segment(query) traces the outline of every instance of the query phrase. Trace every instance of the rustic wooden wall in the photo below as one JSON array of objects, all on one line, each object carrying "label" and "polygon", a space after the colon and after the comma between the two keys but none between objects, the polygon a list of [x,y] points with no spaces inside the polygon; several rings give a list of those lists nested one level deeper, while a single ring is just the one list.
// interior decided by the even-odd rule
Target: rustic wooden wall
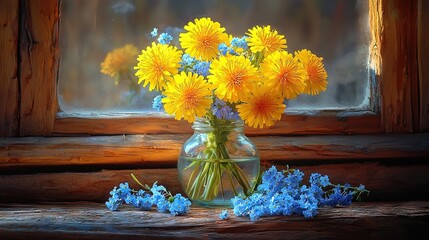
[{"label": "rustic wooden wall", "polygon": [[49,135],[52,131],[54,121],[56,117],[57,107],[56,84],[59,56],[58,32],[59,14],[59,10],[58,1],[30,0],[23,0],[21,3],[21,9],[22,21],[20,24],[20,88],[21,92],[20,121],[20,136],[35,135]]},{"label": "rustic wooden wall", "polygon": [[0,136],[14,136],[18,133],[19,125],[19,105],[20,91],[18,61],[18,38],[19,16],[19,1],[0,0],[0,52],[1,56],[0,57]]},{"label": "rustic wooden wall", "polygon": [[418,100],[417,53],[417,0],[406,1],[398,0],[374,0],[370,2],[371,26],[373,33],[372,55],[376,58],[374,65],[378,68],[376,73],[379,77],[379,82],[381,98],[381,120],[386,132],[413,132],[417,127],[419,122],[418,111]]},{"label": "rustic wooden wall", "polygon": [[418,55],[419,73],[420,107],[420,131],[429,131],[429,33],[429,1],[420,0],[418,7]]}]

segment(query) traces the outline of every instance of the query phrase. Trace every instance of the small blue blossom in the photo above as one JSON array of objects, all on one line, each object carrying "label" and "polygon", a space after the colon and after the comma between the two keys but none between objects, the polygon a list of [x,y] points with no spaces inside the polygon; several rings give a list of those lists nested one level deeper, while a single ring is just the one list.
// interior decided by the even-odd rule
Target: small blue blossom
[{"label": "small blue blossom", "polygon": [[323,186],[321,187],[326,187],[331,184],[328,176],[326,174],[325,176],[321,176],[320,179],[320,184]]},{"label": "small blue blossom", "polygon": [[338,205],[341,206],[347,206],[351,204],[353,197],[353,195],[351,191],[342,191],[339,185],[337,185],[332,191],[328,198],[324,199],[321,203],[322,206],[329,206],[333,207]]},{"label": "small blue blossom", "polygon": [[154,37],[156,37],[158,34],[158,28],[153,28],[152,33],[151,31],[151,36]]},{"label": "small blue blossom", "polygon": [[223,209],[219,215],[219,217],[221,220],[225,220],[228,219],[228,212],[225,208],[224,211]]},{"label": "small blue blossom", "polygon": [[360,184],[358,188],[356,189],[361,192],[362,192],[366,190],[364,185]]},{"label": "small blue blossom", "polygon": [[152,206],[151,197],[149,194],[144,195],[146,196],[137,196],[134,205],[134,207],[144,210],[148,211],[149,210],[150,210]]},{"label": "small blue blossom", "polygon": [[227,54],[229,50],[228,46],[224,43],[222,43],[218,45],[218,51],[219,51],[221,55],[225,55]]},{"label": "small blue blossom", "polygon": [[243,50],[247,50],[249,49],[248,44],[246,40],[248,37],[245,36],[241,38],[234,37],[231,41],[231,47],[236,48],[242,48]]},{"label": "small blue blossom", "polygon": [[173,37],[167,33],[161,33],[158,38],[158,42],[161,44],[169,44],[173,39]]},{"label": "small blue blossom", "polygon": [[126,181],[125,183],[120,183],[119,187],[118,191],[117,189],[119,195],[121,199],[124,199],[130,194],[131,190],[129,187],[129,185]]},{"label": "small blue blossom", "polygon": [[192,70],[193,65],[197,62],[197,60],[189,55],[190,54],[183,54],[182,57],[182,61],[181,59],[179,71],[188,71]]},{"label": "small blue blossom", "polygon": [[153,194],[156,194],[162,192],[167,192],[166,188],[164,186],[156,184],[158,183],[156,181],[152,186],[150,190]]},{"label": "small blue blossom", "polygon": [[124,200],[126,204],[133,205],[137,204],[136,203],[136,196],[132,194],[130,194],[126,196]]},{"label": "small blue blossom", "polygon": [[166,96],[162,95],[157,95],[153,100],[152,105],[153,109],[155,109],[157,111],[164,111],[164,104],[162,103],[162,99]]},{"label": "small blue blossom", "polygon": [[173,197],[174,199],[170,205],[169,208],[170,213],[175,216],[178,215],[184,215],[188,213],[191,205],[191,203],[188,199],[184,197],[179,193]]},{"label": "small blue blossom", "polygon": [[320,186],[325,187],[331,184],[327,175],[322,176],[321,174],[317,173],[312,173],[310,177],[310,183],[315,185],[319,185]]},{"label": "small blue blossom", "polygon": [[168,212],[171,206],[171,203],[164,197],[159,199],[158,200],[155,204],[157,207],[157,211],[160,212]]},{"label": "small blue blossom", "polygon": [[202,61],[200,61],[194,65],[193,68],[193,72],[203,76],[206,77],[207,77],[209,73],[210,63],[211,62]]},{"label": "small blue blossom", "polygon": [[215,115],[218,119],[231,120],[237,120],[241,119],[239,116],[237,111],[235,111],[223,101],[218,98],[217,97],[212,105],[211,110],[214,116]]},{"label": "small blue blossom", "polygon": [[196,61],[195,58],[192,57],[188,54],[183,54],[182,56],[182,60],[181,64],[183,65],[187,65],[189,66],[191,65]]},{"label": "small blue blossom", "polygon": [[122,206],[122,200],[118,198],[115,195],[114,197],[110,197],[106,203],[105,203],[107,208],[111,210],[112,211],[116,211],[121,204]]}]

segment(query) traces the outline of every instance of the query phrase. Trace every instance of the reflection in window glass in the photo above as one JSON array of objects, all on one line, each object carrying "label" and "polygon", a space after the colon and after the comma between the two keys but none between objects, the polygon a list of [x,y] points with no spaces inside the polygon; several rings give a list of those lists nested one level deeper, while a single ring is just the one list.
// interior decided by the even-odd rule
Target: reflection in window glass
[{"label": "reflection in window glass", "polygon": [[149,91],[138,84],[132,67],[137,63],[136,55],[154,40],[150,33],[155,26],[162,32],[168,32],[175,37],[182,31],[181,27],[199,17],[210,17],[226,28],[227,33],[237,36],[243,36],[248,29],[256,25],[269,25],[287,38],[287,50],[291,52],[305,48],[322,57],[328,74],[328,87],[326,91],[317,96],[301,96],[287,103],[289,109],[310,108],[344,108],[361,106],[368,99],[367,92],[369,79],[368,70],[368,47],[369,39],[368,28],[367,1],[359,0],[272,0],[268,1],[250,0],[202,0],[198,1],[186,0],[90,0],[63,0],[61,6],[61,24],[60,28],[61,56],[59,79],[59,96],[61,110],[65,112],[131,112],[152,111],[152,99],[158,93]]}]

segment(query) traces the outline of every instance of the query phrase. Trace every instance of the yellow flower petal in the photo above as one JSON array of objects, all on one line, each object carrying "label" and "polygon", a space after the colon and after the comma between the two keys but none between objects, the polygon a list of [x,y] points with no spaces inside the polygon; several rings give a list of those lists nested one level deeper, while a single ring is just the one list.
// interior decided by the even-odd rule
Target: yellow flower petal
[{"label": "yellow flower petal", "polygon": [[295,55],[303,65],[306,75],[306,86],[303,91],[303,92],[311,95],[315,95],[320,93],[321,91],[325,91],[327,87],[328,82],[327,81],[327,73],[324,67],[323,58],[315,56],[312,52],[305,49],[300,51],[295,52]]},{"label": "yellow flower petal", "polygon": [[165,96],[162,100],[166,112],[175,116],[176,120],[184,119],[191,123],[195,120],[196,117],[203,117],[211,107],[212,101],[212,92],[210,84],[207,83],[202,76],[190,72],[187,74],[183,72],[180,74],[174,75],[174,79],[168,83],[163,94]]},{"label": "yellow flower petal", "polygon": [[215,59],[210,66],[210,70],[211,75],[208,76],[209,83],[212,83],[215,89],[215,93],[220,100],[228,101],[232,103],[240,101],[243,96],[247,94],[249,90],[248,86],[250,86],[252,82],[257,81],[259,77],[257,70],[251,63],[250,60],[242,56],[226,55],[228,56],[220,56],[219,59]]},{"label": "yellow flower petal", "polygon": [[288,53],[285,51],[277,51],[267,56],[260,65],[260,69],[261,73],[266,79],[265,83],[270,87],[274,88],[278,92],[285,98],[290,99],[294,98],[298,95],[301,94],[306,86],[305,81],[306,77],[304,69],[302,65],[298,61],[298,59],[293,57],[292,54]]},{"label": "yellow flower petal", "polygon": [[145,49],[138,57],[138,64],[134,69],[138,70],[135,75],[139,78],[139,85],[142,81],[145,88],[149,83],[149,90],[163,90],[167,82],[171,80],[173,75],[178,73],[178,69],[180,66],[181,56],[182,52],[175,47],[164,44],[151,43],[153,44]]},{"label": "yellow flower petal", "polygon": [[250,37],[246,39],[250,48],[253,53],[262,52],[264,53],[264,57],[276,51],[281,50],[286,48],[286,40],[284,36],[279,34],[276,30],[271,30],[271,26],[262,26],[264,27],[256,26],[248,31],[247,35]]},{"label": "yellow flower petal", "polygon": [[210,18],[202,18],[198,19],[195,19],[195,23],[190,21],[184,28],[187,32],[179,34],[179,40],[182,47],[185,51],[187,53],[193,57],[203,60],[211,60],[217,56],[218,52],[218,46],[219,44],[228,40],[228,35],[224,33],[225,29],[217,22],[213,22]]},{"label": "yellow flower petal", "polygon": [[239,115],[245,122],[248,125],[255,128],[259,128],[268,127],[274,125],[274,122],[281,119],[281,116],[287,106],[283,102],[283,98],[277,94],[271,89],[263,85],[255,85],[252,89],[251,93],[244,99],[242,104],[237,105]]}]

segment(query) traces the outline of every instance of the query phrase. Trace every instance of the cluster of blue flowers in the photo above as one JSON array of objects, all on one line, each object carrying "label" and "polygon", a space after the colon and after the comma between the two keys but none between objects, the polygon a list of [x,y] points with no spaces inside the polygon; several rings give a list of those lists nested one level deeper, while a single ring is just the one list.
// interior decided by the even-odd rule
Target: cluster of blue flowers
[{"label": "cluster of blue flowers", "polygon": [[152,105],[153,109],[154,109],[158,111],[164,111],[164,106],[162,102],[162,100],[165,96],[161,94],[159,95],[157,95],[153,100]]},{"label": "cluster of blue flowers", "polygon": [[158,39],[157,39],[160,44],[169,44],[173,39],[173,37],[168,33],[163,33],[159,34],[159,37],[158,34],[158,28],[153,28],[152,33],[151,31],[151,36],[154,37],[158,37]]},{"label": "cluster of blue flowers", "polygon": [[211,110],[214,116],[215,115],[218,119],[231,120],[236,120],[240,119],[240,118],[237,112],[235,111],[223,101],[217,98],[216,98],[214,102],[211,107]]},{"label": "cluster of blue flowers", "polygon": [[232,55],[238,55],[240,54],[236,51],[239,49],[242,51],[247,51],[249,48],[246,39],[247,37],[245,36],[241,38],[235,37],[231,40],[230,45],[231,46],[228,46],[224,43],[219,44],[218,48],[219,52],[223,55],[227,55],[228,53]]},{"label": "cluster of blue flowers", "polygon": [[192,57],[188,54],[183,54],[182,57],[182,61],[180,62],[180,66],[179,71],[191,72],[196,73],[202,76],[206,77],[209,75],[209,71],[211,62],[207,61],[201,61],[196,59]]},{"label": "cluster of blue flowers", "polygon": [[180,194],[179,193],[173,196],[169,193],[163,185],[159,185],[155,182],[152,187],[147,187],[149,192],[147,192],[141,189],[137,191],[130,188],[128,182],[119,184],[119,188],[115,186],[113,190],[110,193],[111,196],[106,203],[107,208],[115,212],[122,204],[126,204],[131,205],[142,210],[148,211],[152,209],[152,206],[156,206],[159,212],[170,212],[173,216],[180,215],[186,215],[189,211],[191,204],[191,202]]},{"label": "cluster of blue flowers", "polygon": [[313,173],[310,177],[310,186],[301,184],[304,174],[298,170],[277,171],[277,167],[273,166],[262,174],[262,183],[257,187],[257,191],[245,199],[237,196],[231,200],[233,207],[233,211],[236,216],[248,216],[253,222],[263,216],[284,215],[290,215],[295,214],[302,215],[306,218],[311,218],[318,214],[318,208],[324,206],[335,206],[339,205],[346,206],[351,204],[354,194],[360,196],[361,193],[368,192],[363,185],[356,187],[352,187],[348,184],[342,185],[334,185],[330,183],[328,176],[323,176],[318,173]]}]

